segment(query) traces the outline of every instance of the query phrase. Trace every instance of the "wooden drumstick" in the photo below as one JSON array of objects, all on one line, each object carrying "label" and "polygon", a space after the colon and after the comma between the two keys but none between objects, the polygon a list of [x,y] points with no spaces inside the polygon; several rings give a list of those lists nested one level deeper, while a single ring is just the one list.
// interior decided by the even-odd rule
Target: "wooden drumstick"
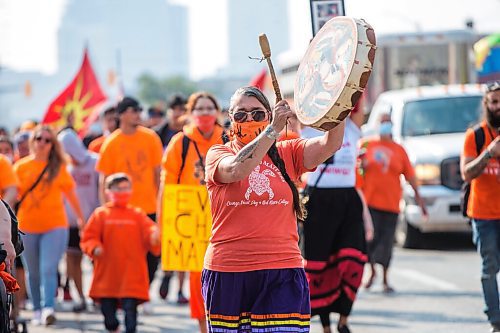
[{"label": "wooden drumstick", "polygon": [[271,51],[268,39],[267,38],[266,34],[263,34],[259,35],[259,43],[263,54],[265,59],[266,59],[269,69],[272,81],[272,82],[276,97],[276,103],[282,100],[280,89],[271,60]]}]

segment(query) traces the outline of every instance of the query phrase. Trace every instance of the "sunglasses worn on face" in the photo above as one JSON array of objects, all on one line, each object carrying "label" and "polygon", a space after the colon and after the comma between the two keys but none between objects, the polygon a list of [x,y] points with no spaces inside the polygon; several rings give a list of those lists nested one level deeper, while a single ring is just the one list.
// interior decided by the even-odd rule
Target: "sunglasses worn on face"
[{"label": "sunglasses worn on face", "polygon": [[43,138],[42,136],[38,136],[33,139],[38,142],[42,142],[42,141],[46,144],[48,144],[52,142],[52,140],[47,138]]},{"label": "sunglasses worn on face", "polygon": [[240,123],[247,121],[248,117],[248,115],[250,115],[252,120],[258,122],[260,122],[266,120],[269,113],[263,110],[254,110],[250,112],[240,111],[235,112],[233,116],[235,122]]},{"label": "sunglasses worn on face", "polygon": [[142,108],[140,107],[133,107],[132,110],[132,112],[138,113],[142,112]]}]

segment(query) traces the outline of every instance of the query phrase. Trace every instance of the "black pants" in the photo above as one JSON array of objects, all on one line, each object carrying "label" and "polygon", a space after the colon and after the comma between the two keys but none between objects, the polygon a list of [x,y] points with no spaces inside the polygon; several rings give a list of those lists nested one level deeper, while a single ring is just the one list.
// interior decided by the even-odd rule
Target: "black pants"
[{"label": "black pants", "polygon": [[398,214],[393,212],[385,211],[369,207],[370,213],[371,214],[374,228],[374,239],[369,243],[368,250],[369,261],[373,264],[377,263],[381,265],[385,268],[389,267],[391,261],[396,228],[398,219]]},{"label": "black pants", "polygon": [[[156,256],[149,252],[148,251],[147,255],[148,277],[150,286],[154,279],[157,268],[160,261],[160,256]],[[156,222],[156,214],[148,214],[148,217],[155,222]]]},{"label": "black pants", "polygon": [[118,307],[118,303],[120,302],[125,314],[125,323],[126,333],[135,333],[137,324],[137,307],[138,303],[137,299],[131,298],[125,298],[121,299],[113,298],[104,298],[100,300],[101,304],[101,311],[104,316],[104,322],[106,330],[110,331],[114,331],[118,328],[119,324],[118,320],[116,316],[116,312]]}]

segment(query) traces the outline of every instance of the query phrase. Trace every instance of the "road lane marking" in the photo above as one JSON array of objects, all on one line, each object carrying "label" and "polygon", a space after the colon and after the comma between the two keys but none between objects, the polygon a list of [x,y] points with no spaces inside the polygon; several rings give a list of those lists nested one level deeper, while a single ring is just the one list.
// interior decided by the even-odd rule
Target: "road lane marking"
[{"label": "road lane marking", "polygon": [[407,269],[394,269],[393,272],[395,274],[423,284],[443,290],[448,291],[460,291],[461,289],[456,285],[447,281],[440,279],[434,277],[420,272],[415,270]]}]

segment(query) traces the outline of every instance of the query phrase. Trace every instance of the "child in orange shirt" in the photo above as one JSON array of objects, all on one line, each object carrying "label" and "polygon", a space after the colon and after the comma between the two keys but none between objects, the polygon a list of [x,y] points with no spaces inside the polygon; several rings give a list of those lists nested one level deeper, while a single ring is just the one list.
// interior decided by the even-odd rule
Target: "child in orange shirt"
[{"label": "child in orange shirt", "polygon": [[125,313],[125,322],[126,332],[136,332],[137,318],[137,306],[141,303],[149,300],[149,288],[147,264],[145,259],[148,251],[160,255],[160,247],[159,232],[156,225],[143,211],[128,204],[131,194],[131,181],[125,173],[115,173],[106,178],[105,192],[110,202],[96,209],[91,216],[83,231],[80,244],[82,251],[94,260],[94,273],[89,296],[100,303],[106,329],[111,332],[118,332],[119,323],[116,316],[118,306],[122,307]]}]

